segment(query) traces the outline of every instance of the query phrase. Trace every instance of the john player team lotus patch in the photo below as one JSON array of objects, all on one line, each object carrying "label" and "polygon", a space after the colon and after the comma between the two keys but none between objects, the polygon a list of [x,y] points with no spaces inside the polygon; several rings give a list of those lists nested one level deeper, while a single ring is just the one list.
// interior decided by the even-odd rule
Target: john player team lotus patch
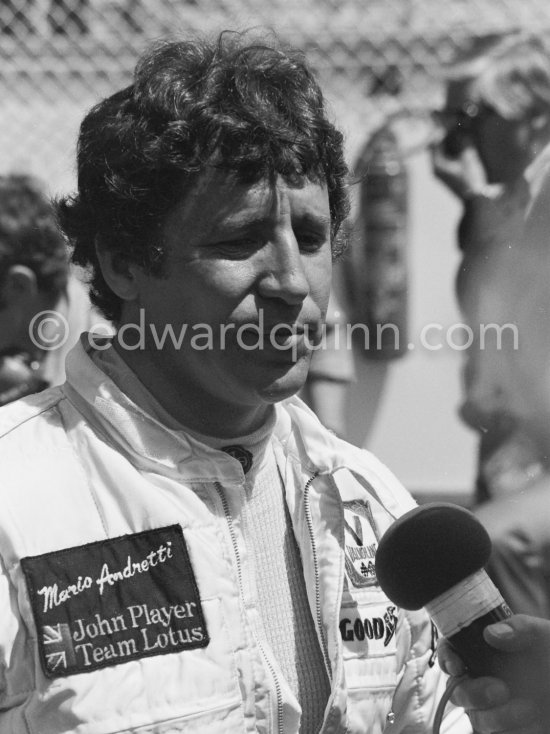
[{"label": "john player team lotus patch", "polygon": [[51,678],[86,672],[143,657],[166,654],[206,646],[209,641],[198,590],[181,527],[173,525],[22,559],[21,563],[25,576],[37,629],[39,654],[45,675]]}]

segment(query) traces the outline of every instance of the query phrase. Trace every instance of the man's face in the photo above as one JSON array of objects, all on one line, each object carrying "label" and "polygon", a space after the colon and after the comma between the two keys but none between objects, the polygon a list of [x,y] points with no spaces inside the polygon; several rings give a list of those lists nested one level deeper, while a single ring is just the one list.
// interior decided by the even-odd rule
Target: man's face
[{"label": "man's face", "polygon": [[464,377],[466,399],[461,409],[462,419],[473,428],[483,431],[499,427],[499,434],[513,419],[511,414],[507,387],[509,383],[509,362],[516,344],[516,330],[510,312],[509,294],[512,286],[513,272],[509,264],[510,257],[507,248],[486,248],[483,257],[464,260],[461,266],[469,270],[467,278],[460,287],[461,311],[470,329],[471,344],[465,352]]},{"label": "man's face", "polygon": [[496,109],[480,101],[472,83],[452,82],[448,86],[445,113],[449,131],[448,139],[455,142],[458,154],[460,147],[469,143],[475,147],[483,165],[489,183],[504,183],[511,182],[521,175],[531,159],[531,151],[529,145],[529,120],[513,120],[502,117]]},{"label": "man's face", "polygon": [[[543,291],[540,284],[535,281],[541,279],[540,274],[535,276],[524,293],[524,299],[517,306],[517,319],[519,348],[510,358],[510,368],[511,376],[509,388],[509,402],[511,409],[524,426],[526,430],[548,456],[550,449],[550,336],[548,324],[550,320],[550,297],[547,289]],[[537,290],[540,296],[533,295]],[[548,273],[544,281],[548,282]]]},{"label": "man's face", "polygon": [[[281,178],[245,186],[219,170],[201,176],[193,192],[169,214],[163,228],[163,243],[168,253],[165,278],[158,278],[137,270],[138,299],[133,303],[133,320],[138,318],[137,308],[144,309],[146,328],[146,349],[150,373],[148,387],[161,400],[163,381],[178,386],[182,401],[198,410],[238,413],[280,400],[300,390],[306,378],[311,354],[306,331],[312,344],[319,339],[328,303],[332,268],[328,193],[325,187],[305,180],[300,186],[291,186]],[[159,337],[171,327],[177,337],[187,330],[180,348],[169,335],[162,349],[158,349],[151,334],[152,326]],[[278,326],[278,336],[269,333]]]},{"label": "man's face", "polygon": [[528,216],[514,272],[514,287],[508,289],[509,299],[513,305],[515,321],[517,325],[519,348],[510,354],[509,365],[511,376],[509,388],[509,399],[512,409],[545,452],[550,456],[550,259],[548,246],[550,234],[550,178],[547,178]]}]

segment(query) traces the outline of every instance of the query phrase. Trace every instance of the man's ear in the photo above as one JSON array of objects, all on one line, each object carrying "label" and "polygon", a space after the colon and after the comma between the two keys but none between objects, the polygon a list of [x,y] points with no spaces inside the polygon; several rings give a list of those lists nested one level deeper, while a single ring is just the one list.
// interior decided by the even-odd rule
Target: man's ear
[{"label": "man's ear", "polygon": [[19,306],[35,297],[38,292],[38,285],[36,275],[32,269],[24,265],[14,265],[9,268],[2,284],[2,299],[7,306]]},{"label": "man's ear", "polygon": [[96,253],[104,279],[113,292],[121,299],[125,301],[135,301],[139,293],[138,282],[136,278],[136,273],[137,267],[134,263],[130,263],[121,253],[104,249],[96,245]]}]

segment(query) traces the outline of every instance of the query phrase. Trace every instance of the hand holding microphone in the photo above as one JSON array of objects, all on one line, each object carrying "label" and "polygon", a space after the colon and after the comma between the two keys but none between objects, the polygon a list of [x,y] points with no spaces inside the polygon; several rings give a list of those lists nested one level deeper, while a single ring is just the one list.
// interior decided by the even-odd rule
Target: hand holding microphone
[{"label": "hand holding microphone", "polygon": [[[499,643],[493,630],[502,632],[519,624],[484,570],[491,551],[490,537],[474,515],[465,509],[446,503],[433,503],[416,508],[398,519],[381,538],[376,557],[376,572],[381,587],[390,599],[400,607],[411,610],[426,608],[440,632],[448,640],[442,644],[443,668],[454,675],[465,672],[470,676],[458,685],[452,700],[466,709],[477,732],[550,732],[550,720],[544,711],[550,698],[550,679],[540,680],[540,664],[533,665],[533,651],[526,648],[525,641],[516,640],[516,647]],[[550,659],[544,669],[550,669]]]}]

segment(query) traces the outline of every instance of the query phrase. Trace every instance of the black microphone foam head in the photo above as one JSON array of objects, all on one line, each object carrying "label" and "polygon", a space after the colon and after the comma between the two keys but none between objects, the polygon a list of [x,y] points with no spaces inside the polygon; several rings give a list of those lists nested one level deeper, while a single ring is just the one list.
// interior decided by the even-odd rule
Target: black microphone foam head
[{"label": "black microphone foam head", "polygon": [[381,587],[391,601],[404,609],[415,610],[424,606],[470,575],[483,568],[488,561],[491,551],[491,542],[487,531],[472,513],[465,509],[449,503],[430,503],[413,509],[402,516],[389,528],[381,538],[375,558],[376,574]]}]

